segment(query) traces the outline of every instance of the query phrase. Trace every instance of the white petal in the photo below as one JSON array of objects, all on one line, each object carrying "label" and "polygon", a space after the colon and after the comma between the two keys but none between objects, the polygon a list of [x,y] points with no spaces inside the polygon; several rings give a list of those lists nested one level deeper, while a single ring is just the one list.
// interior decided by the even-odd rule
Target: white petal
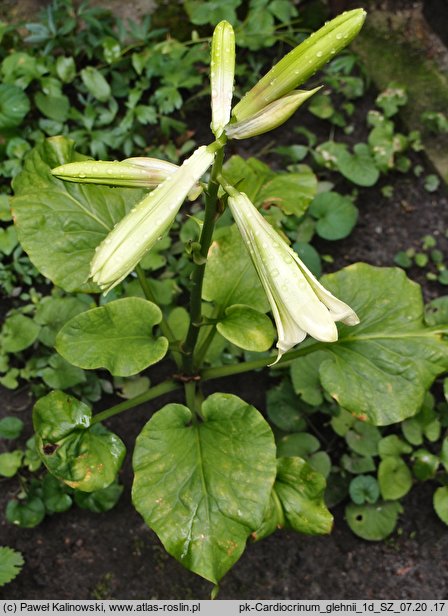
[{"label": "white petal", "polygon": [[320,283],[295,253],[291,251],[294,258],[318,297],[325,305],[328,309],[334,321],[339,321],[351,326],[359,324],[360,320],[353,309],[344,302],[337,298]]}]

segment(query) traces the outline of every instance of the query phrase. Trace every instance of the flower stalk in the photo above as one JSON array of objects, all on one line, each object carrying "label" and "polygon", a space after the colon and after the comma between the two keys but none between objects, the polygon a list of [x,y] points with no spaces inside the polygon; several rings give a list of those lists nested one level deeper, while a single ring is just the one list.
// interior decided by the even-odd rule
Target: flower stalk
[{"label": "flower stalk", "polygon": [[196,263],[193,272],[191,280],[190,309],[190,323],[186,338],[183,347],[184,368],[187,374],[193,374],[196,368],[193,355],[199,333],[202,308],[202,289],[208,251],[211,243],[217,214],[217,204],[219,184],[218,177],[221,174],[224,155],[223,149],[218,149],[216,155],[206,193],[204,222],[201,233],[199,254],[203,259],[203,263]]}]

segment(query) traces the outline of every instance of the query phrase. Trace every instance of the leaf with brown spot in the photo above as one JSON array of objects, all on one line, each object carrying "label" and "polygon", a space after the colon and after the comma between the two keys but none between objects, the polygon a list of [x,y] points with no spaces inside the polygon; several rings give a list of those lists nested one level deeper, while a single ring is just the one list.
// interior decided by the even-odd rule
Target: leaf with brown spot
[{"label": "leaf with brown spot", "polygon": [[92,414],[89,407],[75,398],[59,391],[54,391],[37,401],[33,410],[33,421],[36,434],[36,446],[42,460],[51,473],[69,486],[86,492],[90,492],[104,488],[113,482],[122,463],[125,453],[124,445],[120,438],[99,424],[91,425]]}]

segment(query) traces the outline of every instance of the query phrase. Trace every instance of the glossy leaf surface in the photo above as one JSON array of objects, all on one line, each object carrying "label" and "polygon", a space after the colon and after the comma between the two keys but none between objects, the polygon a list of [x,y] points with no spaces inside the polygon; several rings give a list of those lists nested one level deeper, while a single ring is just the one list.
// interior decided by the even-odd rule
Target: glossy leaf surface
[{"label": "glossy leaf surface", "polygon": [[298,457],[288,457],[277,460],[277,475],[270,501],[262,526],[253,535],[254,539],[259,540],[274,532],[276,528],[289,528],[297,532],[310,535],[325,534],[330,532],[333,524],[333,517],[325,505],[324,494],[326,483],[324,477],[302,459]]},{"label": "glossy leaf surface", "polygon": [[56,477],[71,487],[83,491],[90,492],[104,488],[113,482],[125,456],[125,448],[120,438],[99,424],[91,425],[91,409],[75,398],[59,391],[55,391],[37,401],[33,410],[33,421],[36,434],[36,444],[38,452],[49,471]]},{"label": "glossy leaf surface", "polygon": [[153,326],[161,321],[162,313],[155,304],[140,298],[124,298],[84,312],[72,318],[60,331],[56,340],[56,349],[66,360],[79,367],[87,369],[105,368],[115,376],[130,376],[138,373],[147,367],[161,360],[167,352],[169,342],[163,337],[154,338],[152,331]]},{"label": "glossy leaf surface", "polygon": [[86,157],[75,152],[74,142],[64,137],[53,137],[36,147],[27,158],[23,169],[15,179],[13,184],[15,195],[12,206],[20,242],[38,270],[54,283],[69,292],[81,289],[85,291],[99,291],[98,287],[87,281],[95,249],[109,233],[117,222],[142,198],[144,192],[137,189],[113,188],[103,186],[85,185],[62,181],[51,175],[50,170],[55,167],[70,162],[86,160]]},{"label": "glossy leaf surface", "polygon": [[325,352],[328,357],[319,364],[320,379],[324,388],[341,406],[362,419],[366,419],[377,425],[387,425],[415,415],[421,407],[425,393],[437,376],[448,368],[448,345],[442,335],[448,325],[439,325],[431,329],[425,325],[423,318],[424,308],[420,286],[408,279],[403,271],[397,268],[379,268],[359,263],[322,278],[322,282],[330,292],[350,305],[359,316],[361,323],[355,327],[339,326],[339,341],[327,346]]},{"label": "glossy leaf surface", "polygon": [[137,439],[133,462],[135,474],[133,490],[133,502],[145,521],[158,535],[168,552],[190,570],[216,583],[240,557],[249,534],[260,526],[276,474],[275,448],[272,433],[268,425],[256,409],[235,396],[227,394],[213,394],[202,405],[203,423],[192,424],[191,412],[184,406],[171,403],[155,414],[146,425]]}]

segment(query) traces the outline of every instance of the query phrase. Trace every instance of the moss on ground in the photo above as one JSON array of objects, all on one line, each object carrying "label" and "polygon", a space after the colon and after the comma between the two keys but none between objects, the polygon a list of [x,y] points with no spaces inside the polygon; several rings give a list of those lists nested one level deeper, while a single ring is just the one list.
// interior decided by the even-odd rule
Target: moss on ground
[{"label": "moss on ground", "polygon": [[430,135],[422,124],[421,115],[423,111],[439,111],[445,113],[448,108],[448,75],[428,56],[428,52],[422,44],[418,44],[416,39],[411,42],[399,29],[390,29],[391,22],[397,28],[397,21],[387,20],[387,14],[378,15],[374,13],[353,46],[363,59],[368,73],[380,90],[385,89],[391,81],[397,82],[406,87],[408,95],[408,104],[402,109],[401,116],[408,128],[421,130],[427,154],[437,171],[448,183],[448,135]]}]

